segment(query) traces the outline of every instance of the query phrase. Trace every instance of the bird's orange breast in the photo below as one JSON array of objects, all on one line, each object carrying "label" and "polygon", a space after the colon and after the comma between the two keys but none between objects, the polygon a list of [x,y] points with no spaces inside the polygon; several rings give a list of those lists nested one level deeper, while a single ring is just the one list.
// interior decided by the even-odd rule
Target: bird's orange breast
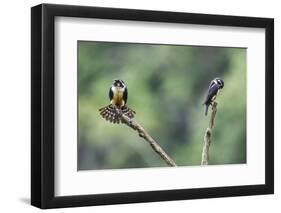
[{"label": "bird's orange breast", "polygon": [[114,93],[113,96],[112,103],[118,106],[123,106],[124,104],[123,95],[123,91],[117,89]]}]

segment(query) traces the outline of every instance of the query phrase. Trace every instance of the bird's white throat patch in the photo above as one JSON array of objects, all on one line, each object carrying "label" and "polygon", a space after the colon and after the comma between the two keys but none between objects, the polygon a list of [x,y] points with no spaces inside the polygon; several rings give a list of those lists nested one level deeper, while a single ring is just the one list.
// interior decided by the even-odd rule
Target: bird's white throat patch
[{"label": "bird's white throat patch", "polygon": [[126,91],[125,90],[125,87],[121,88],[123,87],[120,87],[112,86],[112,89],[113,93],[122,92]]}]

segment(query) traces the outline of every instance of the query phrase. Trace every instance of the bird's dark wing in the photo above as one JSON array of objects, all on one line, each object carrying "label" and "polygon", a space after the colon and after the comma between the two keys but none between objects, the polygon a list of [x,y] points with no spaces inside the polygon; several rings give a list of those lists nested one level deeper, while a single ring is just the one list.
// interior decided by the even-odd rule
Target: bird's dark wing
[{"label": "bird's dark wing", "polygon": [[125,103],[126,104],[128,96],[128,91],[126,86],[123,94],[123,99]]},{"label": "bird's dark wing", "polygon": [[109,93],[109,99],[112,100],[113,98],[113,92],[110,86]]},{"label": "bird's dark wing", "polygon": [[208,91],[208,94],[204,103],[204,104],[208,105],[210,104],[212,99],[217,93],[219,88],[218,85],[214,84],[212,85],[210,85],[210,87]]},{"label": "bird's dark wing", "polygon": [[207,89],[209,89],[214,85],[216,84],[214,80],[212,80],[209,85],[209,88]]}]

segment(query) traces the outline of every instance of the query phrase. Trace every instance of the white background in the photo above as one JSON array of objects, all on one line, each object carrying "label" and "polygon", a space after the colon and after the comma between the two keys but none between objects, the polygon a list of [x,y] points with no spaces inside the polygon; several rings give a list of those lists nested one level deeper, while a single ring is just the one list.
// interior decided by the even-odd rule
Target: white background
[{"label": "white background", "polygon": [[[0,68],[1,75],[0,82],[1,99],[0,112],[0,123],[1,127],[0,136],[1,149],[0,158],[1,165],[0,186],[0,199],[1,203],[0,208],[0,212],[38,212],[39,210],[28,205],[29,201],[30,192],[30,7],[42,2],[31,0],[29,1],[5,1],[1,2],[1,12],[0,55],[1,53]],[[73,212],[77,211],[82,212],[133,212],[154,211],[169,212],[173,211],[184,212],[239,212],[277,212],[281,205],[281,171],[280,167],[281,155],[280,135],[275,134],[275,173],[275,195],[254,196],[244,197],[210,199],[182,201],[164,202],[140,204],[119,205],[50,210],[52,212]],[[49,1],[45,3],[79,4],[86,5],[130,8],[195,12],[218,14],[275,17],[275,51],[276,59],[280,58],[281,50],[280,40],[281,36],[281,18],[280,7],[277,1],[247,1],[243,0],[227,1],[223,0],[203,1],[199,0],[193,1],[182,0],[165,1],[147,1],[143,0],[133,1],[128,0],[124,1],[116,1],[112,0],[102,1],[87,1],[83,0],[77,1],[71,0]],[[281,88],[280,84],[281,78],[280,72],[277,71],[281,69],[280,60],[276,60],[275,67],[275,104],[275,130],[277,133],[281,126],[280,114],[281,104],[280,94]]]}]

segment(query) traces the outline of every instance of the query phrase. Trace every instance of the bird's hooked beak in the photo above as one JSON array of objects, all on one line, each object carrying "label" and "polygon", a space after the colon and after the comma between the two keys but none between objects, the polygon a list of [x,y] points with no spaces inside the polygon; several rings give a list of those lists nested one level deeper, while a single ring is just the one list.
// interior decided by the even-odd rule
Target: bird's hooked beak
[{"label": "bird's hooked beak", "polygon": [[123,87],[122,80],[116,80],[118,79],[114,80],[113,85],[116,87]]},{"label": "bird's hooked beak", "polygon": [[120,87],[120,84],[118,80],[114,80],[113,83],[114,86],[116,87]]}]

